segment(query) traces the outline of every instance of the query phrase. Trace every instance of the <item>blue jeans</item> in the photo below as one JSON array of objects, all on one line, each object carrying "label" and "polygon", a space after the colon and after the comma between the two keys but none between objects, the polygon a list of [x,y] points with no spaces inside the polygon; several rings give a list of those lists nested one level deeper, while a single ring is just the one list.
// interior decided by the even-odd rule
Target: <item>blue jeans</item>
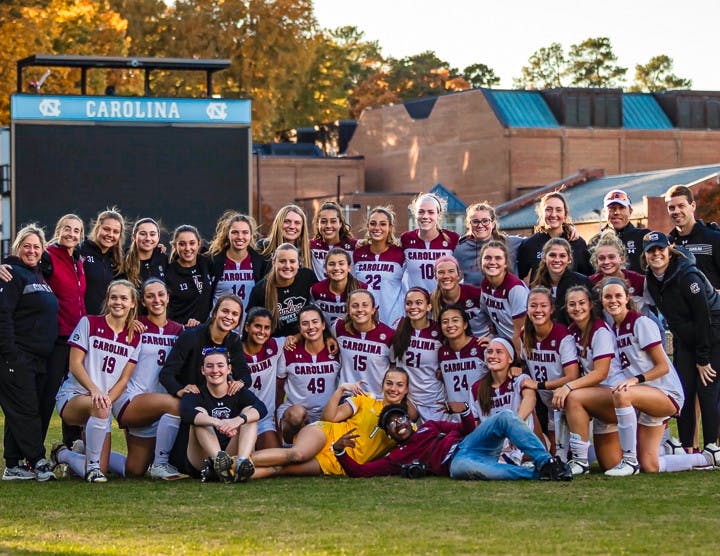
[{"label": "blue jeans", "polygon": [[[503,480],[532,479],[538,478],[538,469],[552,457],[537,437],[515,413],[505,410],[491,417],[484,419],[477,428],[460,443],[450,466],[450,478],[457,479]],[[498,462],[504,442],[506,438],[533,460],[535,467],[531,468]]]}]

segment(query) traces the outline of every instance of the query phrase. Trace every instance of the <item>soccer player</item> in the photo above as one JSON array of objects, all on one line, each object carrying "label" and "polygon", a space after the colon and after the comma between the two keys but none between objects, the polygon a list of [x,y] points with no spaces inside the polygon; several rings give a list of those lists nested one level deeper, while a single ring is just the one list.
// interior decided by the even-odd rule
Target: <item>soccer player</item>
[{"label": "soccer player", "polygon": [[140,290],[145,282],[151,278],[157,278],[165,282],[165,274],[169,265],[168,257],[159,243],[160,235],[160,229],[158,223],[153,218],[141,218],[134,224],[131,235],[131,242],[123,262],[122,271],[123,277],[129,280]]},{"label": "soccer player", "polygon": [[70,339],[70,375],[58,392],[56,406],[60,417],[71,425],[84,426],[86,455],[74,453],[61,444],[53,457],[54,461],[68,464],[77,475],[92,483],[106,482],[110,446],[111,406],[124,390],[133,372],[139,357],[140,347],[140,335],[133,330],[133,323],[137,314],[137,291],[131,281],[117,280],[109,284],[104,304],[105,310],[102,315],[82,317]]},{"label": "soccer player", "polygon": [[309,232],[305,213],[298,205],[286,205],[280,209],[274,219],[268,236],[260,241],[258,246],[261,253],[268,263],[272,262],[276,252],[281,244],[288,243],[294,246],[298,253],[299,267],[312,269],[312,263]]},{"label": "soccer player", "polygon": [[418,225],[417,229],[405,232],[400,237],[401,246],[404,251],[406,261],[405,278],[405,284],[407,288],[416,286],[431,291],[436,287],[434,261],[442,256],[452,255],[460,236],[455,232],[441,228],[441,223],[446,203],[439,197],[431,193],[421,193],[414,198],[409,207]]},{"label": "soccer player", "polygon": [[433,313],[437,316],[441,309],[447,305],[454,304],[462,306],[470,318],[472,334],[478,337],[485,337],[490,335],[490,322],[486,313],[481,309],[480,302],[482,290],[478,287],[469,284],[461,283],[464,278],[458,262],[453,256],[442,256],[435,261],[436,284],[431,298]]},{"label": "soccer player", "polygon": [[344,319],[347,314],[347,298],[352,291],[359,289],[367,289],[367,285],[357,280],[350,272],[352,265],[352,259],[350,253],[342,249],[333,247],[329,252],[324,255],[324,270],[323,274],[327,277],[312,285],[310,292],[310,298],[322,311],[327,324],[332,324],[337,318]]},{"label": "soccer player", "polygon": [[312,266],[319,280],[323,280],[326,276],[327,267],[326,258],[331,249],[341,249],[350,254],[350,262],[348,266],[352,267],[352,254],[356,246],[357,240],[353,237],[351,227],[345,218],[342,208],[336,203],[331,200],[322,204],[318,210],[314,219],[315,236],[310,242],[310,247],[312,258]]}]

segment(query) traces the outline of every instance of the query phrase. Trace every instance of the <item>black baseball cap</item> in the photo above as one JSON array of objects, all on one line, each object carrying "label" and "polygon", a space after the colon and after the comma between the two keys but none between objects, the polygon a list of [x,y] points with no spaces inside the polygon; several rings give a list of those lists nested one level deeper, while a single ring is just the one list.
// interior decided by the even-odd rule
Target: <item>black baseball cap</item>
[{"label": "black baseball cap", "polygon": [[643,236],[643,251],[646,252],[653,248],[658,247],[664,248],[669,246],[670,242],[668,238],[664,233],[656,231],[652,231]]}]

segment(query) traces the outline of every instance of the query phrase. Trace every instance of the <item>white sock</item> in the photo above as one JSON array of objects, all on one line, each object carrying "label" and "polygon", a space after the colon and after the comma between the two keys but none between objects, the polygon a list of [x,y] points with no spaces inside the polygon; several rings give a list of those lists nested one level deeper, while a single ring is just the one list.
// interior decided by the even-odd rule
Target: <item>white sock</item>
[{"label": "white sock", "polygon": [[665,426],[665,427],[662,438],[660,444],[661,447],[663,445],[665,441],[669,440],[670,436],[670,434],[669,427]]},{"label": "white sock", "polygon": [[591,442],[582,440],[580,435],[575,433],[569,433],[569,444],[573,459],[588,463],[588,454]]},{"label": "white sock", "polygon": [[86,451],[85,455],[86,463],[86,471],[91,469],[100,467],[100,459],[104,442],[106,435],[107,425],[108,419],[101,419],[93,416],[89,417],[85,426],[85,435]]},{"label": "white sock", "polygon": [[69,449],[64,449],[57,453],[57,461],[63,463],[69,466],[75,474],[82,478],[85,476],[85,455],[83,454],[76,453]]},{"label": "white sock", "polygon": [[111,452],[109,459],[109,470],[117,475],[121,477],[125,477],[126,456],[117,452]]},{"label": "white sock", "polygon": [[159,420],[156,437],[154,460],[153,465],[163,465],[168,463],[168,459],[178,434],[181,422],[180,417],[165,413]]},{"label": "white sock", "polygon": [[569,437],[570,433],[564,410],[555,410],[554,415],[555,441],[556,447],[556,451],[555,455],[562,461],[566,463],[568,458],[568,451]]},{"label": "white sock", "polygon": [[666,472],[672,472],[687,471],[692,469],[695,467],[706,467],[708,463],[707,459],[700,453],[694,453],[692,454],[684,454],[662,455],[659,456],[659,470],[661,473]]},{"label": "white sock", "polygon": [[615,412],[617,417],[619,437],[623,453],[623,458],[633,463],[637,463],[637,416],[634,408],[630,406],[626,407],[615,408]]}]

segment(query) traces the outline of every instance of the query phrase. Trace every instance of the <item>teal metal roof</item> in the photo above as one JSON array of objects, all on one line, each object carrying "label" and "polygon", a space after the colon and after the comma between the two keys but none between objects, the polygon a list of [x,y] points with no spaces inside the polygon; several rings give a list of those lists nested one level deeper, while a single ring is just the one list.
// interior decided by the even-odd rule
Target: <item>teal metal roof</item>
[{"label": "teal metal roof", "polygon": [[[677,184],[691,184],[720,173],[720,164],[712,165],[653,171],[631,174],[608,176],[592,180],[562,191],[568,203],[573,221],[578,223],[587,222],[597,222],[599,214],[603,208],[603,199],[606,193],[614,189],[623,189],[635,205],[640,205],[644,196],[651,197],[660,197],[671,186]],[[531,228],[537,223],[536,202],[517,211],[500,217],[500,228],[504,230]]]},{"label": "teal metal roof", "polygon": [[503,90],[481,89],[498,119],[506,127],[545,128],[555,128],[560,127],[555,117],[539,91]]},{"label": "teal metal roof", "polygon": [[672,129],[672,124],[668,117],[662,109],[652,94],[626,94],[622,95],[623,117],[623,127],[630,129]]},{"label": "teal metal roof", "polygon": [[438,183],[429,191],[432,193],[447,200],[447,213],[465,213],[467,206],[462,200],[440,183]]}]

